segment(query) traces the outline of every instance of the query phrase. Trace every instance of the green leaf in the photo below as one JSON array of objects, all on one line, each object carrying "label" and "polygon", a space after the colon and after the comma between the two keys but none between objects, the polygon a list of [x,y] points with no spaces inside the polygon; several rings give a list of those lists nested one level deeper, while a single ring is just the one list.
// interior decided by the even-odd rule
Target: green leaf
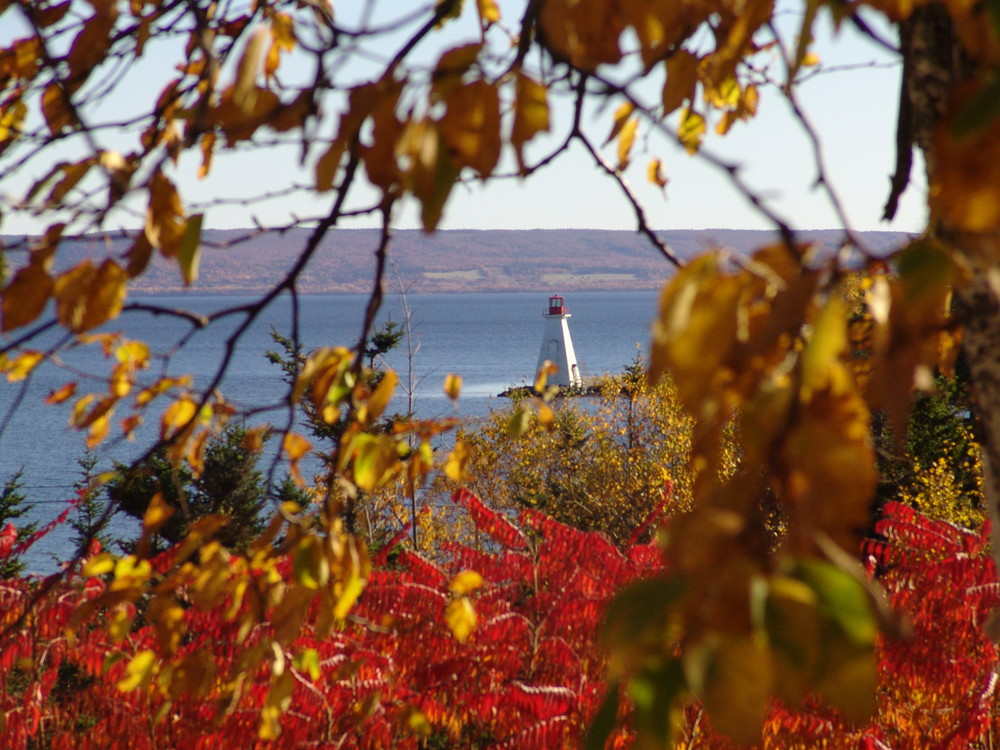
[{"label": "green leaf", "polygon": [[871,607],[868,595],[862,584],[849,573],[825,561],[814,559],[800,559],[791,571],[793,577],[806,583],[816,594],[818,601],[818,610],[823,617],[836,625],[852,644],[873,649],[878,630],[877,622]]},{"label": "green leaf", "polygon": [[612,685],[605,696],[588,729],[585,741],[585,750],[603,750],[609,738],[616,727],[620,699],[618,685]]}]

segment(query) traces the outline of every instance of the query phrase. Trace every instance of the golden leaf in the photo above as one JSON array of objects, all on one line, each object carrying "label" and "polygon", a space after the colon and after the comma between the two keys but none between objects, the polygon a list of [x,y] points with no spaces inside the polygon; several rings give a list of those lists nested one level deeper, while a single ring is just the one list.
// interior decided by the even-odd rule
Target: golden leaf
[{"label": "golden leaf", "polygon": [[208,132],[203,134],[200,140],[200,147],[202,154],[202,163],[198,171],[198,175],[199,179],[204,179],[210,172],[216,140],[216,136],[215,132]]},{"label": "golden leaf", "polygon": [[622,128],[618,143],[617,151],[618,161],[618,169],[621,171],[626,169],[630,160],[630,154],[637,130],[638,122],[638,118],[630,118]]},{"label": "golden leaf", "polygon": [[495,0],[477,0],[477,6],[482,24],[487,27],[500,21],[501,17],[499,8]]},{"label": "golden leaf", "polygon": [[462,377],[453,373],[450,373],[445,376],[443,387],[445,393],[450,400],[455,401],[459,398],[462,384]]},{"label": "golden leaf", "polygon": [[157,533],[175,512],[174,508],[165,502],[161,493],[156,492],[151,500],[143,517],[143,528],[146,533]]},{"label": "golden leaf", "polygon": [[447,146],[435,123],[425,119],[409,123],[396,151],[409,163],[404,176],[404,184],[421,203],[421,219],[425,232],[434,232],[442,215],[444,206],[459,175],[459,169],[449,156]]},{"label": "golden leaf", "polygon": [[197,407],[195,401],[188,396],[184,396],[174,401],[165,410],[161,420],[161,428],[160,435],[161,439],[168,439],[176,435],[178,431],[184,429],[195,418]]},{"label": "golden leaf", "polygon": [[445,611],[445,622],[455,638],[462,643],[467,640],[477,625],[477,614],[470,600],[463,596],[449,603]]},{"label": "golden leaf", "polygon": [[87,559],[81,569],[81,577],[88,578],[101,576],[111,572],[114,569],[115,563],[114,557],[108,552],[101,552]]},{"label": "golden leaf", "polygon": [[156,661],[156,654],[151,650],[145,650],[138,653],[132,658],[126,668],[126,674],[117,684],[118,691],[129,692],[146,685],[152,677]]},{"label": "golden leaf", "polygon": [[499,96],[495,86],[481,79],[455,89],[446,98],[446,111],[439,124],[440,133],[458,164],[472,168],[484,179],[491,174],[499,159],[501,148]]},{"label": "golden leaf", "polygon": [[649,162],[647,169],[647,178],[649,182],[656,185],[662,189],[666,187],[668,180],[664,173],[662,160],[655,158]]},{"label": "golden leaf", "polygon": [[308,440],[294,432],[289,432],[285,434],[282,443],[282,449],[290,464],[290,472],[293,480],[300,485],[304,484],[299,465],[300,460],[310,451],[311,445]]},{"label": "golden leaf", "polygon": [[0,331],[7,332],[32,322],[42,313],[54,289],[54,282],[40,263],[33,262],[18,271],[3,291],[0,300]]},{"label": "golden leaf", "polygon": [[0,108],[0,144],[15,140],[21,134],[28,110],[27,107],[21,99],[17,100]]},{"label": "golden leaf", "polygon": [[634,103],[627,101],[616,109],[613,118],[613,122],[611,130],[605,141],[605,145],[611,143],[619,133],[621,133],[626,124],[630,119],[635,109]]},{"label": "golden leaf", "polygon": [[123,306],[127,291],[127,273],[113,260],[108,258],[96,269],[86,260],[57,277],[54,284],[57,318],[62,325],[77,333],[97,327],[118,316]]},{"label": "golden leaf", "polygon": [[706,123],[703,117],[693,110],[686,108],[682,113],[677,133],[680,142],[690,154],[695,154],[699,149],[706,130]]},{"label": "golden leaf", "polygon": [[449,590],[454,594],[458,596],[463,596],[482,587],[484,580],[480,574],[472,570],[467,569],[462,571],[453,578],[449,584]]},{"label": "golden leaf", "polygon": [[445,470],[446,476],[456,482],[460,482],[465,481],[468,477],[467,470],[467,466],[471,457],[471,451],[468,445],[464,442],[457,439],[455,445],[448,455],[445,464]]},{"label": "golden leaf", "polygon": [[203,219],[203,214],[197,214],[188,218],[178,247],[177,256],[185,286],[189,285],[197,279],[199,269],[201,232]]},{"label": "golden leaf", "polygon": [[550,128],[549,106],[547,99],[547,88],[518,69],[516,77],[515,90],[514,118],[510,138],[522,176],[526,172],[523,152],[525,144],[541,132],[548,132]]},{"label": "golden leaf", "polygon": [[373,421],[381,415],[391,399],[398,382],[398,377],[394,371],[390,369],[384,371],[378,385],[367,402],[366,409],[368,422]]}]

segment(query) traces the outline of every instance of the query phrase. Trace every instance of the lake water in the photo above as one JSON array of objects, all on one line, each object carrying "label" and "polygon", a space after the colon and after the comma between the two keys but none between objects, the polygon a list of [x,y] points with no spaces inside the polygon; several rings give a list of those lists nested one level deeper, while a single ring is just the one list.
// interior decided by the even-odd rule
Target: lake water
[{"label": "lake water", "polygon": [[[476,418],[509,403],[495,396],[507,387],[532,382],[544,325],[542,315],[548,296],[536,293],[408,295],[414,353],[412,364],[416,415],[423,417],[454,415]],[[43,522],[56,516],[74,494],[73,483],[80,475],[77,459],[84,454],[83,437],[66,429],[70,405],[46,406],[41,403],[47,394],[69,380],[79,381],[78,393],[105,390],[103,381],[86,382],[85,373],[107,373],[109,366],[94,346],[63,356],[62,367],[47,363],[36,370],[26,388],[0,380],[0,419],[10,411],[10,420],[0,437],[0,480],[22,469],[25,493],[35,504],[34,517]],[[649,327],[657,305],[655,292],[597,292],[566,295],[573,343],[583,376],[617,372],[647,348]],[[291,316],[291,300],[281,297],[256,321],[237,346],[232,366],[221,387],[226,398],[243,406],[261,406],[277,402],[284,393],[280,370],[265,359],[264,351],[278,349],[269,336],[272,328],[288,335]],[[367,297],[358,295],[318,295],[300,297],[300,337],[306,349],[356,343]],[[238,315],[196,333],[172,359],[169,374],[192,373],[197,387],[207,385],[219,364],[225,339],[243,318]],[[155,354],[169,354],[191,328],[179,318],[136,311],[123,314],[110,328],[149,343]],[[186,295],[145,297],[134,301],[206,314],[250,302],[252,298]],[[35,570],[52,569],[52,559],[68,554],[70,530],[63,526],[37,545],[28,561]],[[113,458],[126,459],[137,454],[146,439],[155,436],[152,423],[135,443],[111,442],[97,451],[98,470],[107,468]],[[460,374],[464,382],[457,410],[443,393],[442,382],[447,372]],[[408,365],[405,342],[385,358],[406,383]],[[403,322],[402,299],[389,293],[379,318]],[[389,409],[406,410],[405,395],[398,393]],[[161,374],[161,363],[157,360],[144,378]]]}]

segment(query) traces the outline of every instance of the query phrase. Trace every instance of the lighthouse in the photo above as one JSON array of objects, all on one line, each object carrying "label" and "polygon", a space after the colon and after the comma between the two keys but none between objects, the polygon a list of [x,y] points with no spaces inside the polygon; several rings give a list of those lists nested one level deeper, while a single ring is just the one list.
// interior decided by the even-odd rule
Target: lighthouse
[{"label": "lighthouse", "polygon": [[545,325],[536,371],[540,369],[546,360],[550,360],[558,367],[558,371],[548,379],[548,383],[566,387],[583,385],[569,329],[568,320],[571,316],[564,304],[563,296],[554,295],[550,297],[548,307],[543,313]]}]

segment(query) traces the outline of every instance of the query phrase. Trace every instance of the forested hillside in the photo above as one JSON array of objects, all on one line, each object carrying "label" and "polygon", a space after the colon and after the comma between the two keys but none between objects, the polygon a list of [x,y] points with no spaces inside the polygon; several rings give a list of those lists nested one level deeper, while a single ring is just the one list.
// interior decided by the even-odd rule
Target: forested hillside
[{"label": "forested hillside", "polygon": [[[658,289],[673,270],[644,238],[633,231],[567,230],[451,230],[430,235],[418,230],[395,231],[391,257],[405,286],[412,292],[548,291],[555,288],[561,291]],[[258,233],[243,229],[204,231],[200,274],[192,290],[217,293],[255,293],[265,290],[286,272],[296,257],[292,249],[301,246],[311,230],[293,229],[278,233]],[[380,231],[372,229],[331,230],[311,264],[303,273],[298,286],[303,293],[366,292],[371,289]],[[716,229],[663,231],[659,234],[680,258],[689,258],[716,246],[747,254],[754,249],[777,239],[770,231]],[[130,241],[95,235],[88,239],[67,241],[58,262],[71,266],[87,258],[102,258],[109,254],[124,255]],[[185,288],[173,262],[157,256],[145,274],[134,281],[132,291],[151,293],[174,292]],[[871,251],[886,254],[899,247],[907,237],[903,232],[861,233]],[[840,244],[843,233],[838,229],[802,233],[828,250]],[[11,244],[20,237],[6,237]]]}]

